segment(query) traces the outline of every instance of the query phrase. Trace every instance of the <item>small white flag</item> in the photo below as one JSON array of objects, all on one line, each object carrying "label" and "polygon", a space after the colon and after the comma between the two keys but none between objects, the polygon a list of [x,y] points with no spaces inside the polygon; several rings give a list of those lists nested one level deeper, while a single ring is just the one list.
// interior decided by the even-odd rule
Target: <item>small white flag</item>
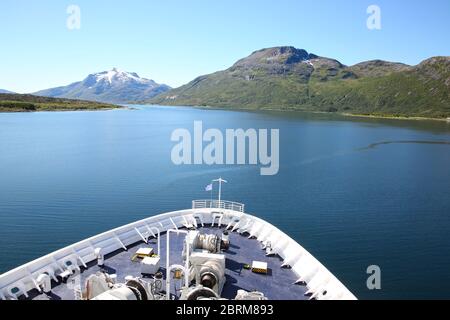
[{"label": "small white flag", "polygon": [[205,191],[212,191],[213,190],[213,186],[214,185],[210,184],[206,186]]}]

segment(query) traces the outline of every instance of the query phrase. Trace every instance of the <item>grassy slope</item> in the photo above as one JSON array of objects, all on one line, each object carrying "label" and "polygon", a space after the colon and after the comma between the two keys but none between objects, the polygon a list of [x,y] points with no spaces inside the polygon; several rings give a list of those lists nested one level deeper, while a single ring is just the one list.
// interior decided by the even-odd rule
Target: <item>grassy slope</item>
[{"label": "grassy slope", "polygon": [[336,68],[325,61],[324,67],[318,67],[308,76],[299,76],[298,72],[285,75],[273,74],[257,69],[251,71],[251,80],[245,77],[246,72],[233,68],[206,76],[200,77],[188,84],[160,95],[149,102],[157,104],[201,106],[248,109],[269,109],[338,112],[363,115],[444,118],[450,116],[450,74],[449,57],[430,59],[415,67],[410,67],[399,64],[388,64],[380,65],[376,63],[360,66]]},{"label": "grassy slope", "polygon": [[30,95],[10,94],[0,94],[0,112],[22,112],[45,111],[63,111],[86,110],[102,110],[120,108],[120,106],[109,104],[86,101],[54,98],[42,97]]},{"label": "grassy slope", "polygon": [[370,78],[355,80],[349,80],[344,82],[320,83],[311,84],[311,101],[310,106],[311,110],[334,111],[358,114],[388,116],[411,116],[420,117],[441,118],[450,116],[449,90],[439,81],[423,80],[412,72],[396,73],[378,78]]}]

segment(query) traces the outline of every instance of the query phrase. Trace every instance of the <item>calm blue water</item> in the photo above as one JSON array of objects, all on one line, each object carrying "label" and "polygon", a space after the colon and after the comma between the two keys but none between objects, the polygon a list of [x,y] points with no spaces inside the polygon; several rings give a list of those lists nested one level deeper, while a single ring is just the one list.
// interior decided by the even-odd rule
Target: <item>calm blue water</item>
[{"label": "calm blue water", "polygon": [[[220,175],[231,182],[224,187],[224,198],[246,203],[248,211],[274,223],[306,247],[360,298],[450,298],[450,255],[450,145],[425,143],[450,140],[450,124],[437,122],[355,119],[329,115],[237,112],[163,107],[142,107],[138,110],[87,112],[0,114],[0,273],[82,239],[153,214],[190,207],[192,199],[210,197],[203,189],[210,180]],[[206,128],[280,128],[280,173],[271,177],[259,175],[259,166],[174,166],[170,159],[171,148],[170,135],[175,128],[193,128],[193,120],[202,120]],[[366,287],[366,268],[374,263],[382,269],[382,291],[369,291]],[[394,142],[368,148],[373,143]]]}]

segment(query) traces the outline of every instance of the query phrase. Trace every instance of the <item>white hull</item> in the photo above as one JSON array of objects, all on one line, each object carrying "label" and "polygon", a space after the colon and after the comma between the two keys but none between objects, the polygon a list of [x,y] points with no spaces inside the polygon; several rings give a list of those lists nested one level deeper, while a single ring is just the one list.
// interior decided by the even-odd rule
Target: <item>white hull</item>
[{"label": "white hull", "polygon": [[[57,275],[67,270],[67,264],[86,267],[89,262],[96,260],[94,249],[100,247],[105,255],[106,255],[122,248],[126,250],[128,246],[137,242],[156,235],[156,227],[162,234],[170,229],[177,229],[190,225],[220,223],[232,230],[246,231],[261,242],[270,241],[274,250],[283,260],[285,264],[291,266],[299,281],[305,282],[314,299],[343,300],[353,300],[357,298],[324,266],[305,249],[299,244],[283,232],[271,224],[255,216],[241,212],[244,207],[235,203],[222,201],[219,205],[220,209],[207,207],[213,205],[207,200],[194,202],[193,209],[189,209],[161,214],[117,228],[95,236],[54,252],[0,275],[0,299],[15,298],[21,295],[27,296],[29,291],[39,287],[36,280],[39,275],[46,272],[56,281]],[[326,295],[321,294],[326,291]]]}]

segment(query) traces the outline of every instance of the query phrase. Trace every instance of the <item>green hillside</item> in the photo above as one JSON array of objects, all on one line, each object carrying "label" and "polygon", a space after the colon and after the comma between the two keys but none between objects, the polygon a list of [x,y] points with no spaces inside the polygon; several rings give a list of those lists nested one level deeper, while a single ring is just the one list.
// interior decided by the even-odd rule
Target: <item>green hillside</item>
[{"label": "green hillside", "polygon": [[335,60],[314,55],[292,47],[277,47],[256,51],[250,56],[239,61],[229,69],[200,77],[181,87],[164,93],[149,101],[154,104],[198,106],[208,106],[222,108],[293,110],[336,112],[365,115],[442,118],[450,116],[450,57],[434,57],[414,66],[377,60],[365,62],[348,67]]},{"label": "green hillside", "polygon": [[85,110],[100,110],[120,108],[120,106],[109,104],[86,101],[43,97],[30,95],[12,94],[0,94],[0,112],[23,112],[46,111],[62,111]]}]

